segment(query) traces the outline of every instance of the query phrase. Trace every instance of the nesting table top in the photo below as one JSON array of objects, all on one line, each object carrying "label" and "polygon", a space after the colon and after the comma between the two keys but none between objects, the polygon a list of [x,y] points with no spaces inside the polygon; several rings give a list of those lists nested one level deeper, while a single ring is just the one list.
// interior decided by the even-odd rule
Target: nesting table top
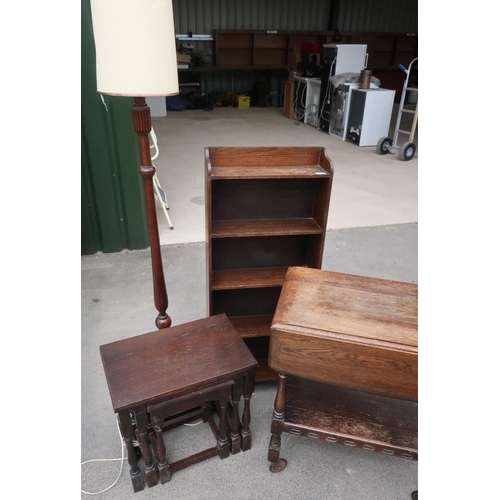
[{"label": "nesting table top", "polygon": [[257,362],[238,333],[224,313],[207,318],[125,339],[100,346],[100,351],[110,394],[115,412],[122,410],[153,404],[166,398],[189,393],[204,387],[218,383],[257,367]]}]

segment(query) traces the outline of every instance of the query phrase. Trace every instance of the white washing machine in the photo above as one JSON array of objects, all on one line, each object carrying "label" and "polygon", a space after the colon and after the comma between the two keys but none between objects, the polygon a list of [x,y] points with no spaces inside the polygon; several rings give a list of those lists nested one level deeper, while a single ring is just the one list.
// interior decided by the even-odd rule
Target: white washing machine
[{"label": "white washing machine", "polygon": [[314,127],[319,128],[320,121],[319,116],[319,104],[321,83],[321,79],[317,78],[295,77],[296,84],[295,99],[295,121],[301,121]]},{"label": "white washing machine", "polygon": [[345,141],[347,137],[347,123],[349,114],[349,110],[352,91],[359,87],[359,83],[343,83],[334,89],[332,96],[330,118],[329,134],[337,136]]},{"label": "white washing machine", "polygon": [[306,123],[318,129],[320,125],[320,120],[319,105],[320,97],[321,79],[311,79],[308,83],[308,99],[307,99],[309,107],[308,112],[304,118]]}]

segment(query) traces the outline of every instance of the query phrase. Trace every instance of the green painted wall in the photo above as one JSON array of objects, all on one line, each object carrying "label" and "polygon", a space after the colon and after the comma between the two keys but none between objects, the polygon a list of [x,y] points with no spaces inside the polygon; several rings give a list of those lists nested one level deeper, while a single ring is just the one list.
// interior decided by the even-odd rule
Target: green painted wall
[{"label": "green painted wall", "polygon": [[137,134],[133,131],[132,112],[133,98],[109,96],[103,96],[105,105],[96,90],[95,51],[89,0],[82,0],[81,61],[81,253],[85,255],[101,252],[117,252],[126,249],[141,249],[149,246],[142,179],[139,174],[140,158]]}]

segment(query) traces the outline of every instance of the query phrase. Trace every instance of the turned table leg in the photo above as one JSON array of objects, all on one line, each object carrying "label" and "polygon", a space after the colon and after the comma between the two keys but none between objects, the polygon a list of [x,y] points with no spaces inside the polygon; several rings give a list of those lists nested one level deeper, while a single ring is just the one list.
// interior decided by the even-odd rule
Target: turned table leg
[{"label": "turned table leg", "polygon": [[241,448],[243,452],[251,449],[251,434],[249,426],[251,421],[250,406],[250,400],[252,395],[254,391],[255,383],[255,373],[253,370],[251,373],[247,374],[245,378],[244,389],[244,405],[242,423],[243,424],[241,433],[242,435],[242,444]]},{"label": "turned table leg", "polygon": [[271,472],[279,472],[285,468],[287,464],[286,460],[279,458],[281,446],[281,436],[283,431],[285,400],[285,388],[286,376],[280,373],[279,374],[279,379],[278,388],[275,400],[271,429],[271,435],[268,453],[268,459],[271,463],[270,468]]},{"label": "turned table leg", "polygon": [[152,423],[156,438],[156,453],[158,460],[158,468],[161,485],[171,480],[171,473],[170,466],[167,460],[166,455],[166,451],[163,439],[162,425],[163,421],[155,416]]},{"label": "turned table leg", "polygon": [[241,426],[239,414],[239,402],[241,398],[243,391],[243,376],[235,381],[232,388],[232,404],[231,427],[231,454],[238,454],[241,450]]},{"label": "turned table leg", "polygon": [[133,444],[134,431],[129,411],[123,411],[118,413],[119,422],[121,433],[125,442],[127,450],[127,458],[130,468],[130,474],[134,492],[140,491],[144,489],[144,480],[139,467],[137,458]]},{"label": "turned table leg", "polygon": [[229,441],[227,436],[228,432],[227,409],[229,403],[230,397],[231,388],[229,386],[224,388],[220,392],[220,398],[219,402],[220,408],[220,414],[219,437],[218,441],[219,455],[222,460],[223,459],[228,457],[230,453]]},{"label": "turned table leg", "polygon": [[158,484],[158,480],[157,467],[152,455],[152,453],[149,445],[148,430],[148,419],[146,410],[144,409],[135,412],[136,421],[137,427],[138,439],[142,454],[147,485],[149,488]]}]

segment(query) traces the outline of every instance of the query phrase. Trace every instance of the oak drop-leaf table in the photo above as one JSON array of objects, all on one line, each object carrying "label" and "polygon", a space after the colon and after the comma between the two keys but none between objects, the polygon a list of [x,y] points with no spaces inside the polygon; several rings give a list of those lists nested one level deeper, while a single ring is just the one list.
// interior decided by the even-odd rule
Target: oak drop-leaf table
[{"label": "oak drop-leaf table", "polygon": [[281,436],[283,432],[414,460],[418,459],[418,286],[414,284],[298,267],[289,267],[272,323],[270,337],[269,366],[278,372],[279,379],[271,427],[271,436],[268,453],[271,471],[278,472],[285,468],[287,460],[280,458]]}]

